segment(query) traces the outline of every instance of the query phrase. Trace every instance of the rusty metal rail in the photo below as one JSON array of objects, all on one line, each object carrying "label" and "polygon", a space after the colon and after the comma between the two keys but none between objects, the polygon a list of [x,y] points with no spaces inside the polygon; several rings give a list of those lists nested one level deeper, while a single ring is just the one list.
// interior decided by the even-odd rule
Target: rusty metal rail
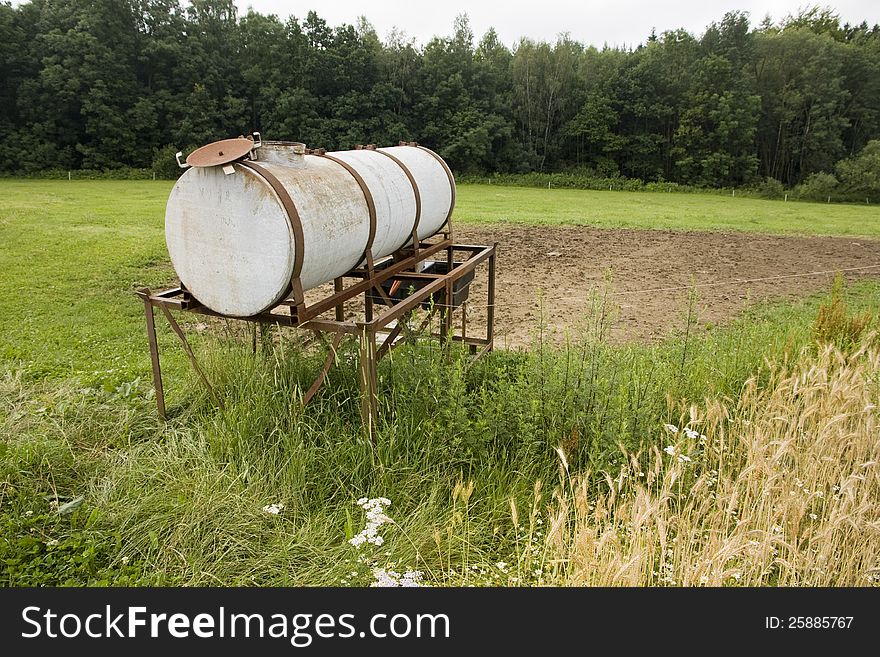
[{"label": "rusty metal rail", "polygon": [[[439,339],[446,349],[453,342],[466,344],[474,358],[479,358],[494,347],[495,276],[497,245],[485,246],[453,243],[449,233],[444,233],[438,243],[418,242],[411,249],[352,270],[335,281],[333,294],[308,305],[299,290],[293,289],[290,296],[268,311],[249,317],[233,317],[214,312],[201,304],[181,284],[155,293],[146,288],[136,292],[144,304],[147,334],[158,414],[165,420],[167,414],[154,312],[154,308],[160,309],[180,341],[189,360],[200,379],[220,406],[222,401],[198,363],[182,329],[171,314],[171,310],[196,313],[225,319],[306,329],[319,335],[325,333],[334,334],[327,357],[316,379],[303,395],[303,404],[310,402],[324,383],[336,359],[336,350],[347,335],[358,337],[362,419],[368,437],[374,441],[378,417],[378,362],[394,348],[407,341],[401,338],[421,335],[436,315],[440,316],[439,332],[430,331],[427,336]],[[467,278],[456,290],[456,284],[483,265],[487,266],[488,282],[486,293],[488,310],[485,336],[472,336],[467,333],[466,301],[460,306],[455,303],[454,293],[471,285]],[[423,285],[398,299],[384,289],[382,284],[409,281],[424,281]],[[345,320],[344,304],[363,294],[363,320]],[[418,265],[441,253],[445,256],[446,272],[421,271]],[[409,328],[408,321],[416,310],[427,305],[428,312],[417,329]],[[452,320],[456,311],[460,311],[461,321],[457,326]],[[381,299],[381,309],[377,312],[372,305],[376,298]],[[437,293],[443,293],[443,302],[433,304]],[[323,316],[331,311],[335,313],[333,319]],[[456,254],[463,254],[463,260],[455,261]],[[355,279],[347,287],[344,279]]]}]

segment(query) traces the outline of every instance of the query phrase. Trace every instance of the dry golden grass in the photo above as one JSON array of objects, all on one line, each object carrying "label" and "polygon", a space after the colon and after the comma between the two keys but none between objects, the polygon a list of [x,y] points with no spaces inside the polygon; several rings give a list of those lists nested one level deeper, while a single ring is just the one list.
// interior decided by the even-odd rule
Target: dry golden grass
[{"label": "dry golden grass", "polygon": [[561,451],[562,484],[553,492],[546,531],[527,532],[540,538],[541,547],[539,583],[562,585],[702,585],[869,586],[880,581],[880,413],[877,406],[880,387],[880,350],[871,345],[846,354],[829,345],[817,354],[807,352],[788,369],[777,369],[763,386],[749,380],[737,401],[710,400],[683,413],[684,426],[675,431],[669,426],[662,446],[627,456],[627,464],[617,474],[572,474]]}]

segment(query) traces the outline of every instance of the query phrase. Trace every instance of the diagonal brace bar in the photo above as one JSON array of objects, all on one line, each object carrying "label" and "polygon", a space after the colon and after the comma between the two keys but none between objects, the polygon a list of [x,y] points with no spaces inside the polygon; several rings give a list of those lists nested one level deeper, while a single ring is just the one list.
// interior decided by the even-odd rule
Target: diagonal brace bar
[{"label": "diagonal brace bar", "polygon": [[224,404],[211,385],[197,361],[193,351],[184,333],[179,325],[165,306],[160,304],[160,306],[169,324],[180,340],[184,350],[191,364],[203,383],[215,400],[220,408],[224,408]]},{"label": "diagonal brace bar", "polygon": [[336,351],[345,334],[341,333],[336,333],[332,341],[329,352],[319,375],[312,384],[306,393],[303,398],[303,406],[307,405],[325,382],[328,373],[336,358]]}]

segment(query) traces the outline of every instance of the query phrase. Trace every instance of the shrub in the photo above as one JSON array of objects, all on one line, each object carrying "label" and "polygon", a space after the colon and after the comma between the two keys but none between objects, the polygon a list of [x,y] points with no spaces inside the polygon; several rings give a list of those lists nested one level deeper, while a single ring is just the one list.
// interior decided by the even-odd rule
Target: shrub
[{"label": "shrub", "polygon": [[880,140],[871,140],[863,149],[858,156],[838,162],[836,169],[841,182],[841,186],[847,194],[858,200],[880,197]]},{"label": "shrub", "polygon": [[804,182],[795,187],[794,192],[798,198],[819,201],[826,201],[838,192],[838,181],[836,177],[830,174],[824,172],[812,173]]},{"label": "shrub", "polygon": [[758,196],[763,198],[774,199],[783,198],[785,191],[783,184],[777,179],[770,177],[763,178],[763,180],[752,186],[751,191]]}]

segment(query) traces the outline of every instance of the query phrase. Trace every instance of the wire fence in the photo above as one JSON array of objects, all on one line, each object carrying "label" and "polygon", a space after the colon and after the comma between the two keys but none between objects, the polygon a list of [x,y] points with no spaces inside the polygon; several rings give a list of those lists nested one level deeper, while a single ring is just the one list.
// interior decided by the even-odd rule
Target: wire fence
[{"label": "wire fence", "polygon": [[[856,267],[840,268],[752,278],[737,278],[720,281],[714,281],[684,285],[646,288],[632,290],[610,291],[606,294],[611,297],[618,297],[654,293],[666,293],[734,285],[747,285],[755,283],[798,278],[812,277],[871,270],[880,268],[880,263]],[[534,306],[537,301],[497,302],[490,304],[474,304],[468,301],[467,305],[468,309],[496,307],[494,308]],[[555,298],[566,301],[587,301],[591,296],[557,296]],[[432,305],[438,308],[457,308],[457,305],[438,303]]]}]

